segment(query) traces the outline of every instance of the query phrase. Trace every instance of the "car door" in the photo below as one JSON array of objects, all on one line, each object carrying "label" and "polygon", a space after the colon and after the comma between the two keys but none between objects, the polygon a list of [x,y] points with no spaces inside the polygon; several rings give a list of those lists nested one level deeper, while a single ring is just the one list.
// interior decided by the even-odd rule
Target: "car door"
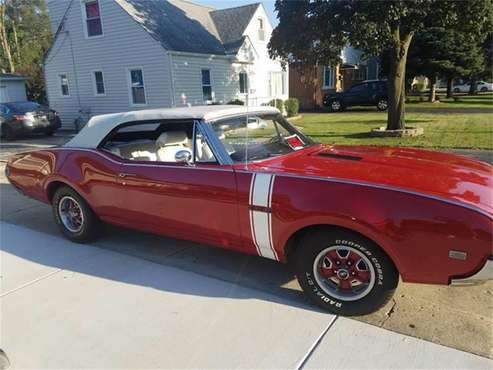
[{"label": "car door", "polygon": [[[123,157],[118,176],[119,190],[121,203],[120,208],[122,213],[120,219],[129,227],[189,240],[231,248],[241,248],[241,239],[239,229],[235,173],[230,165],[221,165],[215,157],[209,145],[201,134],[195,130],[198,123],[184,122],[183,125],[189,125],[184,130],[192,140],[193,156],[190,162],[178,162],[165,153],[164,157],[148,160],[144,150],[136,151],[141,156],[133,159]],[[201,141],[201,153],[197,153],[196,140]],[[177,125],[175,121],[171,126],[175,133],[180,131],[176,129]],[[168,152],[176,150],[170,145],[164,147]],[[169,137],[171,131],[162,131],[160,137],[167,132]],[[208,155],[204,157],[206,150]]]},{"label": "car door", "polygon": [[367,104],[368,98],[367,84],[359,84],[351,87],[345,94],[345,105],[350,106],[365,104]]}]

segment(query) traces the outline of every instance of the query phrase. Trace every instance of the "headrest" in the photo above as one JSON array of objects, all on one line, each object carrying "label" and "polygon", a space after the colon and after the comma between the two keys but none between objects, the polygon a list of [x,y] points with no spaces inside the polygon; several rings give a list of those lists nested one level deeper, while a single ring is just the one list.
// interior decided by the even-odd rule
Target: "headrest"
[{"label": "headrest", "polygon": [[156,141],[156,145],[158,148],[166,146],[172,146],[185,145],[188,141],[187,135],[185,131],[168,131],[170,132],[165,132],[160,135]]}]

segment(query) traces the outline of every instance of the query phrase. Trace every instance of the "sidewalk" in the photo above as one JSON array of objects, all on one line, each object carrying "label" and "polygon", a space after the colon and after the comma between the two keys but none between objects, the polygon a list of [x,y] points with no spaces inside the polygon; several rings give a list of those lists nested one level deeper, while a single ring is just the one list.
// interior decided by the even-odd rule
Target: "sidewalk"
[{"label": "sidewalk", "polygon": [[8,354],[12,368],[289,368],[493,368],[491,360],[421,340],[394,333],[352,320],[333,316],[273,295],[233,283],[92,246],[73,244],[61,238],[6,223],[0,223],[2,302],[1,348]]}]

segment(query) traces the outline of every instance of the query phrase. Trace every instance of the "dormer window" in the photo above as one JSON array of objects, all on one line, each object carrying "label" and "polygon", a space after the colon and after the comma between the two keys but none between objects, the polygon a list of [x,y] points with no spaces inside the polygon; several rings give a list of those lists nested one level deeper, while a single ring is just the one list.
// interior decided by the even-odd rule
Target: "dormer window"
[{"label": "dormer window", "polygon": [[264,21],[263,19],[264,18],[258,18],[258,39],[261,41],[265,41]]},{"label": "dormer window", "polygon": [[99,0],[88,0],[83,2],[83,14],[85,25],[86,36],[91,37],[102,36],[103,34],[101,15]]}]

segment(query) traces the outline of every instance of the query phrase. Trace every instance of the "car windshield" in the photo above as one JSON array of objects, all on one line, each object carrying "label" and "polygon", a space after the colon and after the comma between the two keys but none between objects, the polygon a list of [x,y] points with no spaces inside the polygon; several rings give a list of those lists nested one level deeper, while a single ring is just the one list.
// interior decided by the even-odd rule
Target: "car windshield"
[{"label": "car windshield", "polygon": [[36,110],[41,106],[37,103],[33,102],[20,102],[16,103],[10,103],[6,104],[7,107],[13,111],[20,113],[24,113],[31,112]]},{"label": "car windshield", "polygon": [[232,118],[213,122],[212,126],[217,136],[234,162],[248,162],[261,160],[272,157],[290,153],[314,144],[312,140],[304,135],[295,128],[280,115],[271,115],[254,115]]}]

